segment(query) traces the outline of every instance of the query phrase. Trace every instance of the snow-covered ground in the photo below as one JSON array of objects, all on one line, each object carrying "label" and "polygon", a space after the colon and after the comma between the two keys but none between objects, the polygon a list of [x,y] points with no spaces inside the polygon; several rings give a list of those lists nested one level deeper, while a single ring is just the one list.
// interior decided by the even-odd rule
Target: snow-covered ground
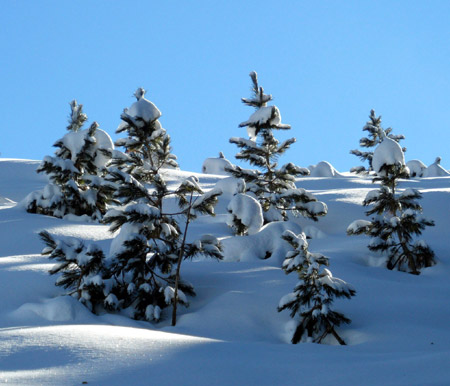
[{"label": "snow-covered ground", "polygon": [[[289,344],[291,324],[288,312],[278,313],[276,309],[281,297],[292,290],[297,280],[295,274],[287,275],[280,269],[284,245],[270,232],[233,239],[226,223],[229,196],[225,195],[219,201],[216,218],[200,218],[190,226],[190,238],[209,232],[224,239],[226,261],[184,261],[182,268],[183,276],[195,286],[197,294],[188,309],[180,309],[177,327],[171,327],[168,315],[158,324],[134,321],[119,315],[93,315],[73,298],[59,296],[63,290],[54,285],[55,278],[47,274],[52,263],[39,253],[44,247],[37,234],[44,229],[55,235],[67,235],[95,241],[108,252],[112,237],[106,226],[68,221],[28,213],[13,205],[32,191],[44,187],[46,179],[34,173],[39,161],[0,159],[0,383],[27,385],[49,384],[64,385],[90,384],[95,385],[444,385],[450,384],[450,270],[449,235],[450,177],[413,179],[401,183],[400,188],[417,188],[423,193],[422,205],[426,216],[434,219],[436,226],[427,229],[422,236],[436,253],[437,265],[426,269],[418,276],[385,269],[381,260],[366,248],[368,237],[346,237],[346,228],[352,221],[365,218],[362,202],[367,192],[373,189],[372,180],[342,173],[342,177],[300,178],[297,185],[308,190],[328,205],[328,214],[316,223],[301,218],[297,221],[312,238],[309,251],[322,253],[330,258],[330,269],[334,275],[352,284],[358,292],[351,300],[337,300],[334,307],[351,319],[353,323],[338,330],[349,346],[338,346],[330,339],[327,344]],[[211,189],[222,176],[196,174],[205,190]],[[277,249],[269,260],[258,259],[265,243]],[[169,180],[173,183],[193,173],[170,170]]]}]

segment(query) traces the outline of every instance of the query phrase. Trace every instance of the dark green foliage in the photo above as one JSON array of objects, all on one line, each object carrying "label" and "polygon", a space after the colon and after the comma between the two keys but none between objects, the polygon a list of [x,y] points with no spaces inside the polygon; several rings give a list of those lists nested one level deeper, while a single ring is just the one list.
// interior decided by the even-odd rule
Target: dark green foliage
[{"label": "dark green foliage", "polygon": [[99,306],[103,305],[105,298],[104,290],[105,286],[104,279],[107,273],[104,267],[104,263],[105,257],[102,250],[94,245],[86,245],[78,239],[68,238],[64,240],[55,240],[47,231],[42,231],[39,235],[47,246],[41,254],[47,255],[58,263],[50,270],[50,274],[61,274],[55,284],[69,290],[68,294],[73,296],[93,312],[97,311]]},{"label": "dark green foliage", "polygon": [[[162,115],[154,104],[144,98],[144,89],[136,91],[137,102],[122,114],[123,122],[117,131],[126,133],[128,137],[118,140],[115,144],[125,147],[125,153],[114,152],[107,179],[116,187],[115,198],[122,203],[123,207],[109,211],[104,220],[113,232],[120,230],[121,245],[115,248],[111,261],[111,271],[115,281],[112,289],[113,299],[112,303],[121,303],[135,319],[159,320],[161,310],[172,304],[176,307],[177,303],[188,305],[185,295],[195,295],[193,287],[180,278],[181,260],[201,254],[221,259],[221,245],[215,237],[194,243],[186,243],[186,235],[189,223],[199,214],[214,215],[214,206],[220,193],[216,190],[206,194],[199,187],[195,178],[189,178],[175,189],[169,189],[163,175],[163,169],[177,167],[176,158],[170,151],[170,138],[157,119]],[[179,210],[172,210],[174,202],[178,205]]]},{"label": "dark green foliage", "polygon": [[[257,170],[246,170],[237,166],[228,170],[234,177],[244,179],[247,186],[247,192],[254,193],[262,208],[265,222],[287,220],[289,211],[295,214],[301,214],[314,220],[326,214],[327,210],[326,205],[317,201],[313,195],[296,192],[295,181],[296,177],[309,174],[309,170],[290,163],[278,168],[278,158],[285,153],[297,139],[291,138],[281,143],[273,135],[273,130],[288,130],[291,126],[281,123],[281,114],[276,106],[267,106],[267,102],[272,101],[272,96],[264,93],[263,88],[259,86],[256,72],[252,72],[250,76],[252,80],[253,97],[241,99],[243,103],[256,109],[255,113],[246,121],[238,126],[247,128],[250,139],[232,137],[229,142],[235,144],[240,148],[240,152],[236,155],[237,159],[244,160],[257,167]],[[314,205],[308,204],[314,201]]]},{"label": "dark green foliage", "polygon": [[[34,192],[27,196],[25,203],[28,212],[48,215],[61,218],[68,214],[79,216],[85,215],[94,220],[100,220],[107,209],[108,204],[114,203],[112,197],[113,187],[103,180],[104,167],[98,167],[98,157],[107,160],[102,149],[98,146],[96,136],[98,130],[98,125],[95,121],[87,130],[80,130],[87,117],[82,111],[82,105],[78,105],[76,101],[70,103],[72,109],[68,127],[69,133],[55,143],[54,146],[58,148],[54,157],[46,156],[38,168],[36,172],[48,174],[50,182],[42,191]],[[74,155],[74,143],[82,145]]]},{"label": "dark green foliage", "polygon": [[334,329],[342,324],[347,324],[351,321],[341,313],[331,309],[334,298],[350,298],[356,294],[355,290],[343,280],[333,277],[330,271],[323,267],[329,265],[328,258],[320,254],[309,252],[305,234],[296,235],[290,231],[286,231],[282,236],[293,248],[287,255],[282,267],[287,274],[296,271],[300,279],[293,292],[281,298],[278,308],[279,312],[286,309],[290,309],[290,314],[298,323],[292,338],[292,343],[307,342],[321,343],[328,334],[332,334],[341,345],[346,344]]},{"label": "dark green foliage", "polygon": [[365,234],[373,237],[368,247],[372,251],[387,254],[387,269],[396,269],[419,275],[421,268],[433,266],[434,262],[434,253],[423,240],[414,242],[413,238],[420,235],[427,226],[434,226],[434,222],[421,216],[422,208],[416,200],[421,198],[420,192],[414,189],[408,189],[398,195],[396,190],[399,180],[409,178],[408,173],[404,165],[384,165],[381,169],[382,175],[374,177],[373,182],[380,182],[381,186],[378,191],[370,191],[363,203],[364,206],[373,206],[365,213],[369,216],[376,215],[369,221],[360,223],[356,222],[350,225],[347,231],[349,235]]}]

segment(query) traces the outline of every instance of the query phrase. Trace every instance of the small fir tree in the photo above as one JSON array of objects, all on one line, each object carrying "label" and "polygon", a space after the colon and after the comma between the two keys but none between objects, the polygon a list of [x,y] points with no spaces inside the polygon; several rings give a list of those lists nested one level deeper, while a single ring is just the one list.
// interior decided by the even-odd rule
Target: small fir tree
[{"label": "small fir tree", "polygon": [[[381,142],[382,134],[398,142],[401,140],[405,139],[404,135],[396,135],[392,134],[392,128],[387,128],[385,131],[381,126],[381,116],[376,117],[374,109],[372,109],[369,116],[370,120],[364,125],[363,130],[368,132],[368,136],[360,139],[360,147],[368,149],[376,146]],[[361,174],[367,174],[373,171],[372,163],[373,153],[372,151],[363,151],[356,149],[350,151],[350,153],[358,157],[363,162],[368,161],[369,165],[367,169],[363,166],[353,167],[350,172]],[[402,151],[406,151],[405,147]]]},{"label": "small fir tree", "polygon": [[108,159],[104,152],[110,153],[113,145],[108,135],[98,128],[96,121],[87,130],[81,130],[82,126],[87,119],[80,105],[74,100],[70,103],[71,113],[67,129],[68,133],[53,145],[58,148],[54,157],[46,156],[38,168],[36,172],[48,174],[50,182],[42,191],[32,192],[24,199],[24,204],[28,212],[48,215],[61,218],[69,214],[80,216],[87,215],[90,219],[100,221],[109,204],[114,202],[111,197],[113,188],[102,179]]},{"label": "small fir tree", "polygon": [[247,127],[249,139],[233,137],[229,141],[235,144],[242,150],[236,155],[237,159],[244,160],[257,167],[257,170],[242,169],[238,166],[226,169],[235,177],[244,179],[247,186],[247,192],[255,196],[260,203],[263,210],[265,223],[288,219],[288,212],[299,214],[316,221],[318,217],[326,214],[327,208],[325,204],[319,201],[311,194],[302,189],[297,189],[295,185],[295,177],[309,174],[308,169],[299,167],[290,162],[277,169],[277,160],[297,140],[293,137],[281,143],[273,135],[273,130],[286,130],[291,129],[289,125],[281,123],[281,115],[279,109],[275,106],[268,106],[267,103],[272,100],[272,96],[264,93],[263,88],[259,86],[256,72],[251,73],[253,96],[249,98],[242,98],[243,103],[256,109],[247,121],[241,123],[238,127]]},{"label": "small fir tree", "polygon": [[339,336],[335,328],[344,323],[349,324],[350,320],[341,313],[332,310],[331,306],[335,298],[351,298],[357,292],[348,284],[340,279],[333,277],[330,271],[323,267],[329,265],[328,258],[318,253],[309,253],[305,234],[296,235],[290,231],[285,231],[281,237],[290,244],[293,249],[287,253],[283,268],[287,274],[296,271],[300,279],[293,292],[286,295],[281,299],[278,308],[279,312],[287,309],[291,309],[291,317],[297,321],[297,325],[291,341],[295,344],[301,342],[308,342],[321,343],[326,336],[330,334],[343,346],[347,343]]},{"label": "small fir tree", "polygon": [[371,251],[387,253],[387,269],[396,269],[418,275],[421,268],[430,266],[434,264],[434,253],[423,240],[413,241],[414,236],[419,236],[427,226],[434,226],[434,222],[421,216],[422,208],[417,201],[421,197],[421,193],[415,189],[407,189],[400,193],[396,190],[400,179],[409,179],[409,174],[404,162],[403,152],[399,145],[391,139],[383,136],[383,140],[374,152],[373,159],[374,172],[378,174],[372,181],[380,183],[380,188],[369,192],[363,202],[363,206],[373,206],[365,213],[369,216],[375,215],[370,221],[360,220],[355,221],[347,228],[347,235],[353,235],[366,234],[372,238],[368,247]]},{"label": "small fir tree", "polygon": [[[205,194],[198,185],[195,178],[189,178],[176,189],[169,189],[161,171],[167,166],[176,167],[176,158],[170,151],[170,138],[157,119],[162,115],[153,103],[144,98],[145,91],[139,88],[135,95],[138,101],[122,114],[122,122],[117,131],[128,133],[126,138],[118,140],[115,145],[125,146],[126,153],[115,151],[109,173],[108,180],[117,186],[115,196],[124,206],[108,212],[104,221],[111,225],[111,231],[120,230],[112,252],[110,270],[116,280],[111,292],[111,308],[118,302],[136,319],[159,320],[161,310],[172,303],[174,307],[173,323],[176,323],[176,307],[178,303],[187,305],[186,295],[195,295],[193,287],[180,278],[181,260],[201,254],[221,259],[221,246],[217,238],[206,236],[192,243],[186,243],[186,237],[189,224],[197,214],[214,215],[214,206],[221,191],[214,190]],[[177,202],[179,210],[173,211],[169,209],[173,201]],[[184,224],[184,232],[180,228],[180,224]]]}]

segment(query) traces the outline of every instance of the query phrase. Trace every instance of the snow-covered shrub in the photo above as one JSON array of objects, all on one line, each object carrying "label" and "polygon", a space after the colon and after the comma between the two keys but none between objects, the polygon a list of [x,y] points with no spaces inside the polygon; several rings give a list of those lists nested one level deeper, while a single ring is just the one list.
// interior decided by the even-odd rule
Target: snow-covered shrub
[{"label": "snow-covered shrub", "polygon": [[[371,110],[369,117],[370,119],[363,128],[363,131],[368,131],[368,137],[361,138],[359,143],[362,148],[371,148],[377,146],[382,140],[382,136],[386,136],[397,142],[405,138],[403,135],[396,135],[392,134],[392,128],[383,129],[381,126],[381,116],[376,116],[374,110]],[[373,152],[369,151],[361,151],[356,149],[350,151],[350,154],[356,155],[362,162],[368,161],[369,165],[367,169],[363,166],[354,167],[350,171],[356,173],[367,174],[373,170],[372,160],[373,156]],[[402,148],[403,152],[406,151],[406,148]]]},{"label": "snow-covered shrub", "polygon": [[427,168],[425,164],[422,161],[418,160],[411,160],[406,163],[407,169],[408,167],[410,177],[422,177],[423,171]]},{"label": "snow-covered shrub", "polygon": [[408,170],[405,165],[403,152],[398,143],[391,139],[384,137],[382,142],[375,150],[372,162],[374,172],[378,174],[372,181],[381,183],[380,189],[369,192],[363,202],[363,206],[373,206],[365,213],[369,216],[375,215],[370,221],[358,220],[349,225],[347,231],[348,235],[366,234],[372,237],[368,247],[372,251],[383,252],[387,254],[387,268],[392,270],[396,267],[402,271],[407,271],[413,274],[419,274],[421,268],[430,266],[434,264],[434,253],[423,240],[413,241],[413,235],[419,236],[426,226],[433,226],[434,222],[423,217],[420,213],[422,209],[416,200],[421,198],[420,192],[415,189],[407,189],[399,194],[396,190],[400,178],[409,178]]},{"label": "snow-covered shrub", "polygon": [[87,245],[78,239],[70,238],[64,240],[54,239],[47,231],[42,231],[39,235],[46,245],[46,247],[42,252],[43,255],[47,255],[52,259],[56,260],[57,264],[50,270],[50,274],[60,274],[56,282],[56,286],[61,286],[69,290],[68,294],[76,298],[90,310],[95,313],[103,306],[105,299],[105,279],[108,275],[105,265],[105,257],[103,251],[93,244]]},{"label": "snow-covered shrub", "polygon": [[313,177],[339,177],[343,176],[328,162],[326,161],[322,161],[315,165],[311,165],[307,168],[310,170],[310,176]]},{"label": "snow-covered shrub", "polygon": [[[144,98],[145,91],[139,88],[135,94],[138,101],[122,115],[122,122],[117,131],[126,132],[127,137],[117,141],[115,145],[125,147],[126,153],[114,151],[112,165],[108,170],[108,180],[116,186],[115,197],[124,206],[109,211],[106,215],[104,221],[109,224],[112,232],[120,230],[111,252],[110,268],[115,281],[111,289],[112,299],[118,299],[135,319],[159,320],[162,309],[173,303],[174,310],[172,322],[175,325],[176,307],[178,303],[187,304],[186,295],[194,295],[193,286],[180,280],[180,269],[182,260],[200,254],[221,259],[221,245],[215,237],[207,236],[191,243],[185,242],[189,223],[199,214],[214,215],[214,206],[220,193],[219,189],[204,193],[194,177],[188,178],[175,189],[168,188],[161,170],[167,166],[176,167],[175,157],[170,151],[170,138],[159,122],[160,112],[153,103]],[[171,212],[166,202],[176,199],[179,209]]]},{"label": "snow-covered shrub", "polygon": [[278,305],[278,312],[290,308],[292,317],[298,323],[291,341],[292,343],[309,342],[321,343],[327,335],[332,334],[341,345],[345,345],[344,341],[334,329],[344,323],[351,323],[349,319],[339,312],[332,310],[332,304],[335,298],[351,298],[356,292],[351,286],[341,279],[333,277],[332,273],[325,267],[329,265],[328,258],[320,254],[309,252],[306,237],[303,233],[297,235],[288,230],[283,233],[282,238],[289,243],[292,249],[287,253],[283,266],[285,273],[297,272],[300,279],[293,292],[283,296]]},{"label": "snow-covered shrub", "polygon": [[[233,176],[245,180],[247,187],[247,191],[253,194],[262,206],[265,224],[274,221],[287,220],[289,211],[295,214],[301,214],[314,220],[326,214],[327,208],[325,204],[317,201],[315,197],[301,189],[297,189],[295,185],[295,177],[302,175],[309,175],[308,170],[289,163],[277,168],[277,160],[296,140],[292,138],[280,143],[273,135],[273,130],[286,130],[291,129],[289,125],[281,123],[281,115],[279,109],[275,106],[268,106],[267,103],[272,100],[272,96],[264,93],[263,88],[259,86],[256,72],[251,72],[250,76],[252,80],[254,95],[250,98],[243,98],[241,102],[257,110],[246,121],[241,123],[239,127],[246,127],[249,139],[234,137],[229,140],[242,150],[236,155],[237,159],[244,160],[257,167],[257,170],[242,169],[238,166],[228,169]],[[309,205],[315,201],[318,205]]]},{"label": "snow-covered shrub", "polygon": [[255,234],[260,230],[263,224],[263,217],[261,205],[259,203],[256,199],[248,195],[241,193],[234,196],[229,203],[227,210],[228,210],[227,225],[232,228],[236,235]]},{"label": "snow-covered shrub", "polygon": [[450,172],[449,172],[440,165],[441,159],[441,157],[437,157],[434,163],[428,166],[422,173],[422,177],[426,178],[429,177],[443,177],[450,176]]},{"label": "snow-covered shrub", "polygon": [[58,148],[54,157],[45,156],[36,172],[48,174],[50,182],[43,190],[30,193],[20,204],[29,212],[48,215],[61,218],[66,215],[87,216],[93,220],[101,220],[111,201],[112,187],[104,181],[103,177],[109,158],[107,154],[111,153],[114,146],[108,134],[98,128],[98,124],[94,122],[88,129],[82,130],[82,126],[88,117],[82,112],[82,107],[74,99],[71,103],[71,114],[68,128],[69,132],[53,145]]},{"label": "snow-covered shrub", "polygon": [[229,160],[225,158],[224,154],[221,151],[218,158],[207,158],[204,162],[202,166],[202,173],[208,174],[221,175],[230,175],[230,172],[227,171],[227,169],[233,168],[233,164]]}]

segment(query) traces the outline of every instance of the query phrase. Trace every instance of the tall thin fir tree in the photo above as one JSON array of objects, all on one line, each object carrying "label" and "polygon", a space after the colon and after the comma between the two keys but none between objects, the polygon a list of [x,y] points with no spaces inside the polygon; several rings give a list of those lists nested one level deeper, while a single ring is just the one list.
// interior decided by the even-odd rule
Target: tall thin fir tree
[{"label": "tall thin fir tree", "polygon": [[425,267],[429,267],[435,264],[434,253],[424,240],[413,240],[428,226],[434,226],[434,222],[421,215],[422,209],[417,200],[421,198],[421,194],[418,190],[409,188],[399,193],[398,188],[399,180],[409,178],[409,174],[405,165],[403,152],[398,143],[382,134],[382,143],[375,149],[372,162],[374,171],[377,175],[373,179],[373,183],[380,182],[380,188],[369,192],[363,202],[364,206],[372,207],[366,212],[367,216],[373,216],[371,221],[357,220],[350,224],[347,230],[347,235],[355,235],[366,234],[372,238],[368,246],[371,251],[387,254],[386,267],[391,270],[396,268],[416,275],[420,274],[420,270]]},{"label": "tall thin fir tree", "polygon": [[[177,168],[176,158],[170,151],[170,137],[162,127],[159,121],[161,114],[154,104],[146,99],[144,90],[139,88],[135,94],[137,101],[121,115],[122,121],[117,132],[126,132],[127,137],[117,141],[116,145],[125,147],[125,154],[116,150],[113,155],[112,165],[109,169],[109,181],[115,184],[117,188],[115,196],[122,204],[122,208],[111,210],[105,217],[105,222],[109,224],[112,232],[120,231],[113,243],[110,270],[116,282],[106,300],[108,308],[127,308],[133,318],[159,321],[161,314],[161,310],[172,304],[174,308],[173,324],[176,322],[176,307],[178,303],[188,305],[186,295],[195,295],[194,289],[190,284],[181,280],[180,269],[182,260],[201,254],[220,259],[222,255],[220,242],[214,237],[206,236],[192,243],[187,243],[186,239],[189,223],[199,214],[214,215],[214,206],[221,191],[214,190],[205,194],[198,185],[195,178],[186,179],[177,189],[169,189],[164,177],[164,171],[166,167]],[[180,209],[172,212],[168,202],[175,199]]]},{"label": "tall thin fir tree", "polygon": [[292,248],[287,254],[283,266],[285,273],[297,272],[300,279],[293,292],[283,296],[279,303],[278,310],[280,312],[286,309],[291,310],[291,316],[297,324],[291,340],[292,343],[307,342],[321,343],[326,336],[331,334],[342,346],[346,344],[336,330],[341,324],[351,323],[349,319],[339,312],[332,310],[332,304],[335,298],[350,298],[357,293],[352,286],[340,279],[333,276],[331,272],[326,268],[330,265],[327,257],[321,254],[309,252],[305,234],[296,235],[290,231],[285,231],[281,237],[289,243]]},{"label": "tall thin fir tree", "polygon": [[55,142],[54,146],[58,148],[54,157],[45,156],[36,172],[48,174],[50,182],[42,191],[32,192],[24,199],[24,204],[28,212],[48,215],[61,218],[66,215],[87,216],[94,220],[100,221],[107,210],[109,204],[113,204],[112,193],[113,189],[110,184],[105,182],[103,178],[109,158],[104,154],[111,152],[113,145],[111,140],[105,132],[99,129],[98,123],[94,122],[88,129],[82,130],[83,125],[88,117],[82,112],[82,106],[75,101],[70,102],[71,112],[67,128],[68,133],[62,138]]},{"label": "tall thin fir tree", "polygon": [[249,139],[234,137],[230,139],[230,143],[236,144],[241,150],[236,156],[237,159],[246,161],[259,169],[248,170],[237,166],[227,169],[234,177],[243,179],[246,183],[246,193],[254,195],[261,205],[266,223],[288,219],[288,212],[299,214],[316,221],[321,216],[327,214],[327,208],[325,204],[319,201],[311,194],[303,189],[297,189],[295,185],[295,177],[309,175],[309,170],[297,166],[292,163],[288,163],[278,168],[278,158],[285,153],[297,139],[291,138],[280,143],[274,136],[273,130],[289,130],[291,125],[281,124],[281,115],[278,107],[266,105],[273,99],[271,95],[265,94],[263,88],[258,84],[257,72],[250,72],[253,94],[252,98],[242,98],[242,102],[246,105],[252,107],[256,110],[247,121],[241,123],[238,127],[246,127]]},{"label": "tall thin fir tree", "polygon": [[[368,132],[368,136],[361,138],[359,143],[362,148],[370,149],[377,146],[382,141],[382,134],[398,142],[405,139],[404,135],[396,135],[392,134],[392,128],[383,129],[381,125],[381,115],[377,117],[374,110],[372,109],[369,116],[369,120],[362,129]],[[355,149],[350,151],[350,153],[358,157],[363,162],[368,162],[368,167],[362,166],[353,167],[350,171],[359,174],[368,174],[373,171],[372,163],[373,151],[364,151]],[[404,153],[407,148],[403,148]]]}]

